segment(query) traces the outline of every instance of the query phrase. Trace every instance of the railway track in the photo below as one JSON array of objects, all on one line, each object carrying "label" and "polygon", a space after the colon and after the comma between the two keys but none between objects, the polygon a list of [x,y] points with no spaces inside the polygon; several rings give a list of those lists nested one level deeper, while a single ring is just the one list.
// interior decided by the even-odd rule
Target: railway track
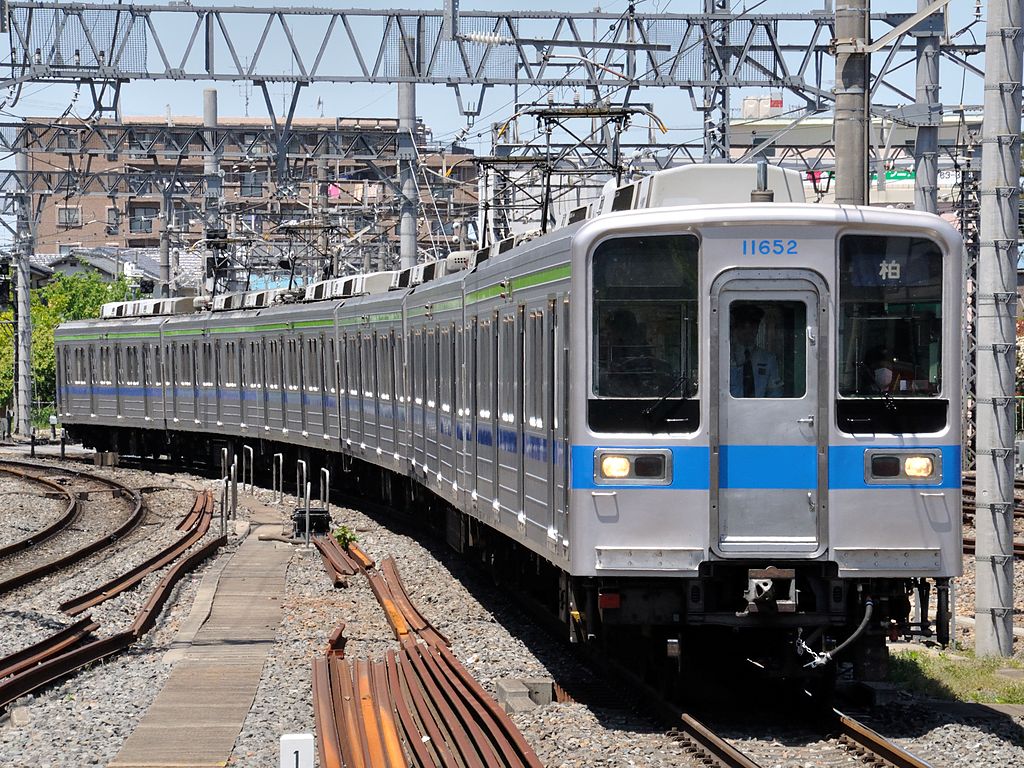
[{"label": "railway track", "polygon": [[173,563],[128,628],[105,637],[95,636],[101,625],[86,615],[39,642],[0,659],[0,710],[5,709],[18,698],[67,677],[82,668],[126,649],[152,629],[175,584],[187,573],[226,543],[226,537],[222,536],[208,542],[186,556],[186,552],[201,541],[209,529],[214,507],[213,495],[208,492],[201,495],[179,525],[185,531],[178,541],[111,581],[64,604],[61,608],[73,616],[136,585],[147,575]]},{"label": "railway track", "polygon": [[[4,594],[68,567],[112,545],[139,526],[144,520],[146,512],[141,493],[109,478],[83,471],[10,461],[1,461],[0,469],[19,471],[25,477],[42,482],[49,475],[72,479],[74,485],[65,488],[74,500],[76,511],[64,524],[42,540],[37,540],[3,557],[0,563],[0,595]],[[78,545],[78,540],[98,530],[101,534],[83,545]],[[122,500],[120,512],[113,505],[98,503],[109,498]]]},{"label": "railway track", "polygon": [[79,513],[78,497],[67,488],[47,478],[35,475],[19,467],[0,465],[0,474],[14,478],[49,489],[48,494],[65,500],[66,506],[62,514],[51,523],[21,539],[0,547],[0,560],[14,554],[21,552],[47,540],[72,524]]}]

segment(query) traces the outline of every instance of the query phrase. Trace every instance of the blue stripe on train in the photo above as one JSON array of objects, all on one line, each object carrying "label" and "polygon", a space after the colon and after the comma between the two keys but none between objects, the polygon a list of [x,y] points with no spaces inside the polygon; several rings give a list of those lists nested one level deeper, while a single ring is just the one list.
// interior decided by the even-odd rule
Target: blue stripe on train
[{"label": "blue stripe on train", "polygon": [[[816,448],[812,446],[767,446],[725,445],[720,448],[719,480],[721,488],[744,489],[813,489],[816,484]],[[669,485],[598,485],[594,480],[594,446],[575,446],[570,447],[572,462],[572,487],[576,489],[634,489],[639,488],[705,490],[710,489],[710,452],[707,446],[672,446],[673,479]],[[865,451],[886,447],[874,444],[869,446],[830,446],[828,454],[828,485],[830,489],[958,488],[960,483],[960,446],[919,446],[923,450],[941,450],[943,476],[937,483],[868,485],[864,476]],[[531,460],[563,465],[566,458],[561,444],[556,442],[553,447],[545,437],[524,433],[522,443],[523,454]],[[120,395],[124,397],[139,397],[144,389],[148,397],[160,397],[161,388],[98,386],[92,389],[97,395]],[[516,454],[521,449],[518,430],[499,427],[497,438],[500,451]],[[478,424],[475,431],[476,442],[483,447],[494,447],[494,432],[490,425]],[[222,400],[259,401],[258,393],[221,389]],[[278,391],[265,394],[268,402],[298,402],[300,393]],[[458,439],[473,439],[474,430],[468,422],[458,421],[455,429]],[[87,396],[91,392],[88,386],[72,385],[60,388],[64,394]],[[380,407],[383,414],[398,412],[400,422],[405,420],[404,409],[392,402]],[[350,408],[353,400],[362,401],[360,410],[372,413],[372,403],[362,397],[343,395]],[[439,418],[442,433],[451,436],[452,417],[442,413]],[[413,423],[424,425],[425,408],[413,405]],[[321,402],[321,395],[302,393],[302,403]],[[175,395],[193,396],[193,388],[175,388]],[[329,408],[337,408],[337,398],[329,394],[326,399]],[[200,388],[200,400],[210,397],[210,391]],[[916,446],[895,446],[893,450],[913,450]],[[626,452],[630,447],[614,446]]]}]

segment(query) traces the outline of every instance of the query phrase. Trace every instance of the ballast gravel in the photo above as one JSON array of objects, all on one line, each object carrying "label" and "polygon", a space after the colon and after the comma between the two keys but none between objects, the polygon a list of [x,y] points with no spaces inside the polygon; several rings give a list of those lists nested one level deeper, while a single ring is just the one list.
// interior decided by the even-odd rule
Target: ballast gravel
[{"label": "ballast gravel", "polygon": [[[591,676],[565,648],[540,631],[503,597],[502,591],[439,545],[419,543],[400,527],[349,509],[332,508],[334,524],[348,526],[371,557],[394,556],[414,603],[451,642],[454,653],[491,694],[501,679],[547,676],[567,686]],[[197,584],[217,560],[210,560],[180,584],[154,631],[131,650],[24,701],[0,720],[0,765],[15,767],[108,765],[164,684],[171,668],[163,657],[192,604]],[[321,653],[337,623],[346,622],[347,656],[378,658],[396,645],[377,602],[362,576],[351,576],[348,588],[336,589],[330,584],[317,551],[295,546],[287,571],[286,599],[276,641],[264,667],[261,683],[227,764],[247,768],[277,766],[280,734],[314,732],[310,674],[312,659]],[[544,764],[553,768],[699,766],[664,728],[637,711],[631,699],[617,699],[613,692],[575,703],[551,704],[512,716]],[[1022,717],[978,717],[950,712],[906,696],[896,703],[874,708],[868,723],[937,766],[1024,766]],[[858,759],[795,725],[737,728],[729,734],[765,768],[860,765]],[[67,596],[51,583],[42,595],[0,596],[0,655],[70,621],[54,608]],[[114,564],[93,562],[97,583],[159,548],[183,513],[181,492],[160,492],[146,496],[163,517],[152,516],[140,541],[119,551]],[[123,628],[154,585],[152,576],[139,588],[93,614],[102,621]],[[217,487],[202,478],[158,476],[139,470],[115,469],[110,475],[142,485],[174,484],[184,479],[194,487]],[[263,506],[272,503],[271,493],[257,489],[255,496]],[[234,537],[217,558],[229,557],[240,541]],[[13,508],[0,493],[0,516]],[[240,518],[247,518],[246,495],[241,496]],[[283,524],[292,507],[286,502],[280,514]]]}]

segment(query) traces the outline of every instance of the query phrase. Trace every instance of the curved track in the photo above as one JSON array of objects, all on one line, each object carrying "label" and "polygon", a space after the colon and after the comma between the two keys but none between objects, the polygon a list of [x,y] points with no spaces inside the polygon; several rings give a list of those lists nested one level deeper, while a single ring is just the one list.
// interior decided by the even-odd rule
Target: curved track
[{"label": "curved track", "polygon": [[0,473],[8,476],[12,476],[31,483],[35,483],[49,489],[50,493],[66,499],[67,504],[65,509],[58,519],[41,529],[33,532],[26,537],[0,548],[0,559],[4,558],[27,549],[46,540],[73,523],[79,511],[78,499],[69,489],[49,479],[36,475],[16,466],[10,466],[0,463]]},{"label": "curved track", "polygon": [[[42,481],[44,474],[75,478],[75,486],[67,489],[74,497],[78,511],[75,521],[83,521],[86,513],[85,504],[94,507],[89,521],[104,531],[103,535],[79,547],[74,539],[83,536],[76,526],[65,525],[43,541],[28,546],[3,558],[0,583],[1,595],[65,568],[113,544],[137,527],[143,520],[145,513],[141,493],[109,478],[83,471],[12,461],[1,461],[0,468],[15,469]],[[123,501],[121,512],[111,509],[111,505],[95,504],[109,497]]]}]

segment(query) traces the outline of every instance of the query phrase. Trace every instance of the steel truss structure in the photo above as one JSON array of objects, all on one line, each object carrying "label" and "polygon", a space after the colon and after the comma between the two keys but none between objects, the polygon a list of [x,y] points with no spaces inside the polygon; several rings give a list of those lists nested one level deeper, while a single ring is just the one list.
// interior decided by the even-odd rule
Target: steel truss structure
[{"label": "steel truss structure", "polygon": [[[827,10],[793,14],[730,13],[726,0],[706,0],[713,13],[679,14],[516,12],[460,12],[458,37],[445,38],[442,12],[284,7],[259,8],[190,5],[53,4],[17,1],[9,3],[10,55],[0,67],[0,87],[29,82],[84,83],[116,100],[120,84],[135,80],[247,81],[260,85],[269,103],[266,83],[287,82],[298,88],[316,83],[409,83],[481,88],[480,96],[469,111],[457,93],[464,114],[479,113],[484,90],[495,85],[601,88],[671,87],[687,89],[697,110],[723,111],[723,88],[764,87],[785,89],[801,98],[809,110],[819,110],[834,100],[831,90],[822,86],[832,78],[831,50],[835,17]],[[883,87],[904,103],[915,103],[915,97],[892,83],[885,75],[912,59],[917,48],[907,36],[943,27],[943,16],[939,11],[894,41],[877,73],[873,92]],[[982,71],[966,60],[982,46],[941,45],[941,55],[980,75]],[[871,17],[882,25],[897,26],[910,15],[883,13]],[[807,41],[798,45],[783,43],[784,38]],[[96,110],[111,110],[111,105],[96,102]]]}]

